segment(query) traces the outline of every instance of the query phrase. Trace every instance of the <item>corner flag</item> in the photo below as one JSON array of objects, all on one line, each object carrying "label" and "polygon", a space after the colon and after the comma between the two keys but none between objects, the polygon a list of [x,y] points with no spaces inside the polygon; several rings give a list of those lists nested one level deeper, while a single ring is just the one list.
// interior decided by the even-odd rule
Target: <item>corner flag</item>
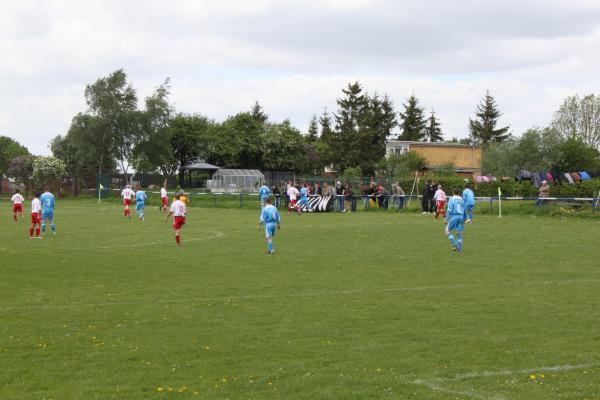
[{"label": "corner flag", "polygon": [[99,186],[98,195],[98,203],[102,202],[101,201],[101,191],[105,189],[104,188],[102,184],[100,182]]}]

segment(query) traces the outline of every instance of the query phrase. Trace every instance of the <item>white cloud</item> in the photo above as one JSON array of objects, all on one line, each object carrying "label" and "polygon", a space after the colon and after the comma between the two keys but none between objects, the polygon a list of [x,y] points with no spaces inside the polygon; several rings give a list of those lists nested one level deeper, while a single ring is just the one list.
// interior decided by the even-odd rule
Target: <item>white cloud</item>
[{"label": "white cloud", "polygon": [[370,92],[389,93],[397,107],[413,92],[427,109],[434,107],[449,136],[465,136],[468,118],[488,88],[504,113],[501,123],[510,125],[516,134],[531,126],[546,124],[566,94],[596,92],[600,82],[596,69],[600,62],[600,2],[589,0],[517,0],[474,2],[465,0],[420,2],[384,0],[230,1],[91,1],[57,0],[52,2],[30,1],[4,1],[0,24],[0,133],[17,138],[35,152],[48,153],[47,144],[54,135],[66,133],[72,116],[85,109],[83,90],[85,85],[117,69],[124,68],[142,98],[166,77],[172,77],[173,100],[181,110],[203,113],[218,120],[249,107],[259,99],[274,119],[290,118],[298,127],[305,127],[312,113],[320,114],[325,106],[333,112],[341,88],[349,81],[359,80]]}]

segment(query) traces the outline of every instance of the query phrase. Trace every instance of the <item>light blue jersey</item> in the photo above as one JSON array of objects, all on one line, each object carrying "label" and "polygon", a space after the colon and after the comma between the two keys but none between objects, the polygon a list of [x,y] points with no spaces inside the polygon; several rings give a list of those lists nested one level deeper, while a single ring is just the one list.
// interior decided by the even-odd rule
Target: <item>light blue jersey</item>
[{"label": "light blue jersey", "polygon": [[44,235],[46,231],[46,221],[49,220],[51,224],[50,225],[53,235],[55,232],[55,225],[53,221],[53,215],[55,204],[55,198],[53,194],[49,192],[45,192],[40,196],[40,200],[42,211],[42,221],[41,230]]},{"label": "light blue jersey", "polygon": [[269,189],[266,185],[262,185],[259,190],[259,193],[261,201],[263,201],[267,199],[270,195],[271,193]]},{"label": "light blue jersey", "polygon": [[[446,226],[445,232],[453,246],[453,250],[460,252],[462,249],[463,240],[462,233],[464,231],[465,211],[465,204],[463,199],[459,195],[454,195],[448,200],[448,204],[446,218],[447,225]],[[452,233],[454,230],[458,237],[455,239]]]},{"label": "light blue jersey", "polygon": [[147,199],[147,196],[145,192],[140,190],[136,192],[136,209],[139,209],[144,208],[145,204],[145,200]]},{"label": "light blue jersey", "polygon": [[49,192],[45,192],[40,196],[40,200],[42,208],[42,217],[51,219],[53,217],[53,213],[55,205],[55,198],[53,194]]},{"label": "light blue jersey", "polygon": [[308,199],[308,189],[306,187],[302,187],[300,190],[301,199],[305,201]]},{"label": "light blue jersey", "polygon": [[276,227],[280,222],[280,216],[276,207],[268,203],[262,210],[259,221],[260,225],[265,224],[265,233],[267,238],[273,237],[275,233]]},{"label": "light blue jersey", "polygon": [[469,188],[465,188],[463,192],[463,198],[465,206],[474,206],[475,204],[475,196],[473,191]]}]

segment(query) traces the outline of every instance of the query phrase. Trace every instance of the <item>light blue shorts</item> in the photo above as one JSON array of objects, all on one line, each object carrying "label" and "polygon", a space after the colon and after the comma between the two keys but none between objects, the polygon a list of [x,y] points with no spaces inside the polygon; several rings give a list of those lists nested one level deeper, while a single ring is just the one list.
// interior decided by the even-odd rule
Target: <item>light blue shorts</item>
[{"label": "light blue shorts", "polygon": [[267,238],[275,236],[276,228],[276,224],[274,223],[267,223],[265,226],[265,232],[266,238]]},{"label": "light blue shorts", "polygon": [[446,228],[446,232],[448,233],[452,231],[461,232],[464,230],[464,218],[461,216],[455,216],[457,217],[452,217],[448,222]]},{"label": "light blue shorts", "polygon": [[136,205],[136,210],[143,210],[145,207],[145,203],[141,202],[137,202]]},{"label": "light blue shorts", "polygon": [[43,211],[42,214],[42,220],[53,220],[53,211]]}]

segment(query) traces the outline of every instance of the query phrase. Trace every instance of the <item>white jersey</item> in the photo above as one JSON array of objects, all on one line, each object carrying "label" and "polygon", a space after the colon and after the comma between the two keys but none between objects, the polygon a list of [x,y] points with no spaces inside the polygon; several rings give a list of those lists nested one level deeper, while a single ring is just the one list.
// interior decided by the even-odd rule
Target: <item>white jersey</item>
[{"label": "white jersey", "polygon": [[32,213],[40,213],[41,211],[41,203],[39,199],[38,198],[34,198],[32,201]]},{"label": "white jersey", "polygon": [[434,199],[437,201],[446,201],[446,196],[445,192],[441,189],[439,189],[435,192]]},{"label": "white jersey", "polygon": [[296,200],[299,194],[299,191],[293,186],[291,186],[287,191],[288,197],[289,195],[290,200]]},{"label": "white jersey", "polygon": [[134,194],[133,190],[129,189],[130,188],[126,188],[122,190],[121,197],[126,200],[130,200],[133,198]]},{"label": "white jersey", "polygon": [[167,190],[165,188],[161,188],[160,193],[161,198],[166,198],[168,197]]},{"label": "white jersey", "polygon": [[186,207],[184,203],[180,200],[176,200],[171,204],[170,211],[174,217],[185,217],[186,215]]},{"label": "white jersey", "polygon": [[11,202],[16,205],[18,204],[22,204],[24,201],[24,200],[23,196],[19,193],[15,193],[11,198]]}]

